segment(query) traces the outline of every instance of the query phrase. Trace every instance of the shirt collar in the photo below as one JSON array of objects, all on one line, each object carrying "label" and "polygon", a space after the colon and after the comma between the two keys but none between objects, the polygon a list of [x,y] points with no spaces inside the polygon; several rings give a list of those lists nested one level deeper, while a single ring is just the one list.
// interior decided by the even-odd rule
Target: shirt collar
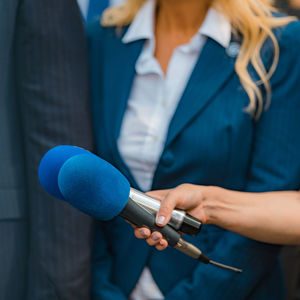
[{"label": "shirt collar", "polygon": [[133,21],[129,27],[126,33],[122,39],[122,42],[126,44],[135,41],[143,39],[150,39],[148,40],[154,39],[154,21],[155,15],[156,1],[154,0],[147,0],[146,2],[140,9]]},{"label": "shirt collar", "polygon": [[[138,13],[128,29],[122,40],[122,42],[126,44],[135,41],[143,39],[150,40],[154,40],[154,20],[155,16],[156,0],[147,0],[145,4],[141,7]],[[198,34],[211,38],[217,42],[226,49],[229,46],[231,38],[231,26],[229,20],[223,15],[219,12],[213,8],[210,8],[202,25],[199,29]]]},{"label": "shirt collar", "polygon": [[199,33],[212,39],[219,43],[219,44],[225,48],[229,46],[231,38],[231,25],[228,19],[222,14],[213,8],[210,8],[202,25],[199,30]]}]

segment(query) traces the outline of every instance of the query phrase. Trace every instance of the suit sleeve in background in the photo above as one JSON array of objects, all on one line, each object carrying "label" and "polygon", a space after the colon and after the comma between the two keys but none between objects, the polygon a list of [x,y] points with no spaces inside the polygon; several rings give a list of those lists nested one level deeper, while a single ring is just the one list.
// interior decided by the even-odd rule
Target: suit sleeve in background
[{"label": "suit sleeve in background", "polygon": [[91,219],[65,203],[50,196],[42,189],[38,181],[37,171],[40,160],[47,150],[59,144],[67,144],[80,146],[92,150],[93,146],[89,97],[87,48],[81,16],[75,0],[24,0],[20,6],[17,25],[16,52],[20,107],[22,116],[22,125],[24,132],[24,138],[26,169],[26,177],[29,197],[30,243],[28,283],[28,300],[57,299],[88,300],[91,295],[91,248],[93,232],[93,223]]}]

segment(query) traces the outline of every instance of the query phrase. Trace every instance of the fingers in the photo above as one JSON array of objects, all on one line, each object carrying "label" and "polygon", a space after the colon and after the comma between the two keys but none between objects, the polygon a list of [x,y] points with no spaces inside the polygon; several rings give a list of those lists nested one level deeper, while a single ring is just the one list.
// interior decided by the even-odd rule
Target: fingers
[{"label": "fingers", "polygon": [[147,243],[151,246],[156,246],[161,241],[162,237],[161,233],[157,232],[153,232],[150,237],[146,239]]},{"label": "fingers", "polygon": [[161,205],[156,217],[156,222],[158,226],[165,226],[170,220],[173,209],[177,206],[180,200],[181,195],[175,190],[177,189],[169,190],[169,191],[166,195],[165,193],[165,198],[161,200]]},{"label": "fingers", "polygon": [[156,249],[160,251],[161,251],[167,248],[168,244],[168,243],[165,239],[161,239],[161,241],[156,245]]},{"label": "fingers", "polygon": [[136,238],[141,239],[146,239],[150,237],[151,233],[151,231],[147,228],[139,228],[135,227],[134,233],[136,237]]},{"label": "fingers", "polygon": [[204,193],[207,193],[209,187],[200,186],[189,184],[182,184],[173,189],[166,190],[162,191],[157,191],[151,192],[151,196],[152,195],[160,199],[161,203],[160,209],[157,214],[156,220],[157,226],[165,226],[169,221],[171,217],[172,212],[175,208],[182,209],[186,211],[197,218],[206,219],[203,207],[203,202],[205,199]]},{"label": "fingers", "polygon": [[162,239],[162,234],[156,231],[152,233],[151,232],[148,228],[136,228],[134,231],[135,236],[139,239],[146,239],[147,243],[151,246],[156,246]]},{"label": "fingers", "polygon": [[157,250],[162,251],[160,250],[164,250],[167,246],[168,244],[166,240],[162,237],[161,233],[157,232],[153,232],[150,237],[146,239],[146,243],[147,242],[149,246],[155,246]]},{"label": "fingers", "polygon": [[135,236],[139,239],[146,239],[146,242],[151,246],[155,246],[157,250],[161,251],[167,248],[168,244],[166,240],[164,238],[163,240],[162,234],[158,232],[154,232],[151,234],[150,230],[147,228],[136,228],[134,231]]},{"label": "fingers", "polygon": [[165,226],[169,221],[171,217],[172,210],[175,208],[176,204],[176,193],[173,192],[174,189],[168,189],[164,190],[158,190],[147,192],[147,195],[156,199],[162,202],[160,209],[157,215],[156,220],[157,225],[161,226]]},{"label": "fingers", "polygon": [[[208,189],[211,190],[211,188],[202,186],[198,186],[190,184],[182,184],[173,189],[153,191],[147,193],[148,195],[161,201],[161,205],[156,217],[156,224],[161,227],[165,226],[170,220],[172,212],[175,208],[182,209],[186,211],[192,215],[198,218],[205,223],[207,222],[207,217],[204,210],[204,201],[207,197],[207,193]],[[146,242],[151,246],[155,246],[159,250],[164,250],[168,245],[167,241],[165,240],[159,232],[154,232],[151,234],[150,230],[146,228],[138,228],[134,226],[135,230],[134,233],[137,238],[142,239],[146,239]]]}]

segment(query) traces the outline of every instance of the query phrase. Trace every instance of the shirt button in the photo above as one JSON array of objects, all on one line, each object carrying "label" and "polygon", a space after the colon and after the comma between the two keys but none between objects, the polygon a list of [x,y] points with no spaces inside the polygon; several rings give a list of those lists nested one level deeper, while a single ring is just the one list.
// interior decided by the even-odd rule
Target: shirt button
[{"label": "shirt button", "polygon": [[162,157],[162,160],[161,161],[164,166],[169,167],[174,163],[174,158],[175,160],[174,154],[170,151],[168,151],[164,153]]}]

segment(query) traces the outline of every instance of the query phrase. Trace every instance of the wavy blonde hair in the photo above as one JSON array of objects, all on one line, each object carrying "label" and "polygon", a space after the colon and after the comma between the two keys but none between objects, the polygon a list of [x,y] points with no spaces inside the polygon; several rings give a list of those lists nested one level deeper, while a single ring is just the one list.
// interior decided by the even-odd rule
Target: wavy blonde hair
[{"label": "wavy blonde hair", "polygon": [[[249,105],[245,110],[257,119],[261,114],[264,107],[265,109],[270,105],[271,93],[270,79],[277,67],[279,56],[279,46],[272,29],[286,25],[296,18],[290,17],[274,17],[273,13],[277,10],[273,6],[273,0],[212,0],[212,6],[227,16],[231,24],[233,33],[240,33],[243,37],[240,51],[235,63],[235,70],[249,98]],[[103,15],[101,22],[102,26],[111,26],[122,27],[130,24],[133,20],[140,8],[147,0],[128,0],[121,6],[113,7],[106,10]],[[268,71],[262,62],[261,53],[261,48],[268,37],[273,42],[273,61]],[[255,81],[248,72],[249,65],[252,65],[259,78],[259,81]],[[266,94],[266,99],[264,102],[262,90],[260,86],[264,87]]]}]

